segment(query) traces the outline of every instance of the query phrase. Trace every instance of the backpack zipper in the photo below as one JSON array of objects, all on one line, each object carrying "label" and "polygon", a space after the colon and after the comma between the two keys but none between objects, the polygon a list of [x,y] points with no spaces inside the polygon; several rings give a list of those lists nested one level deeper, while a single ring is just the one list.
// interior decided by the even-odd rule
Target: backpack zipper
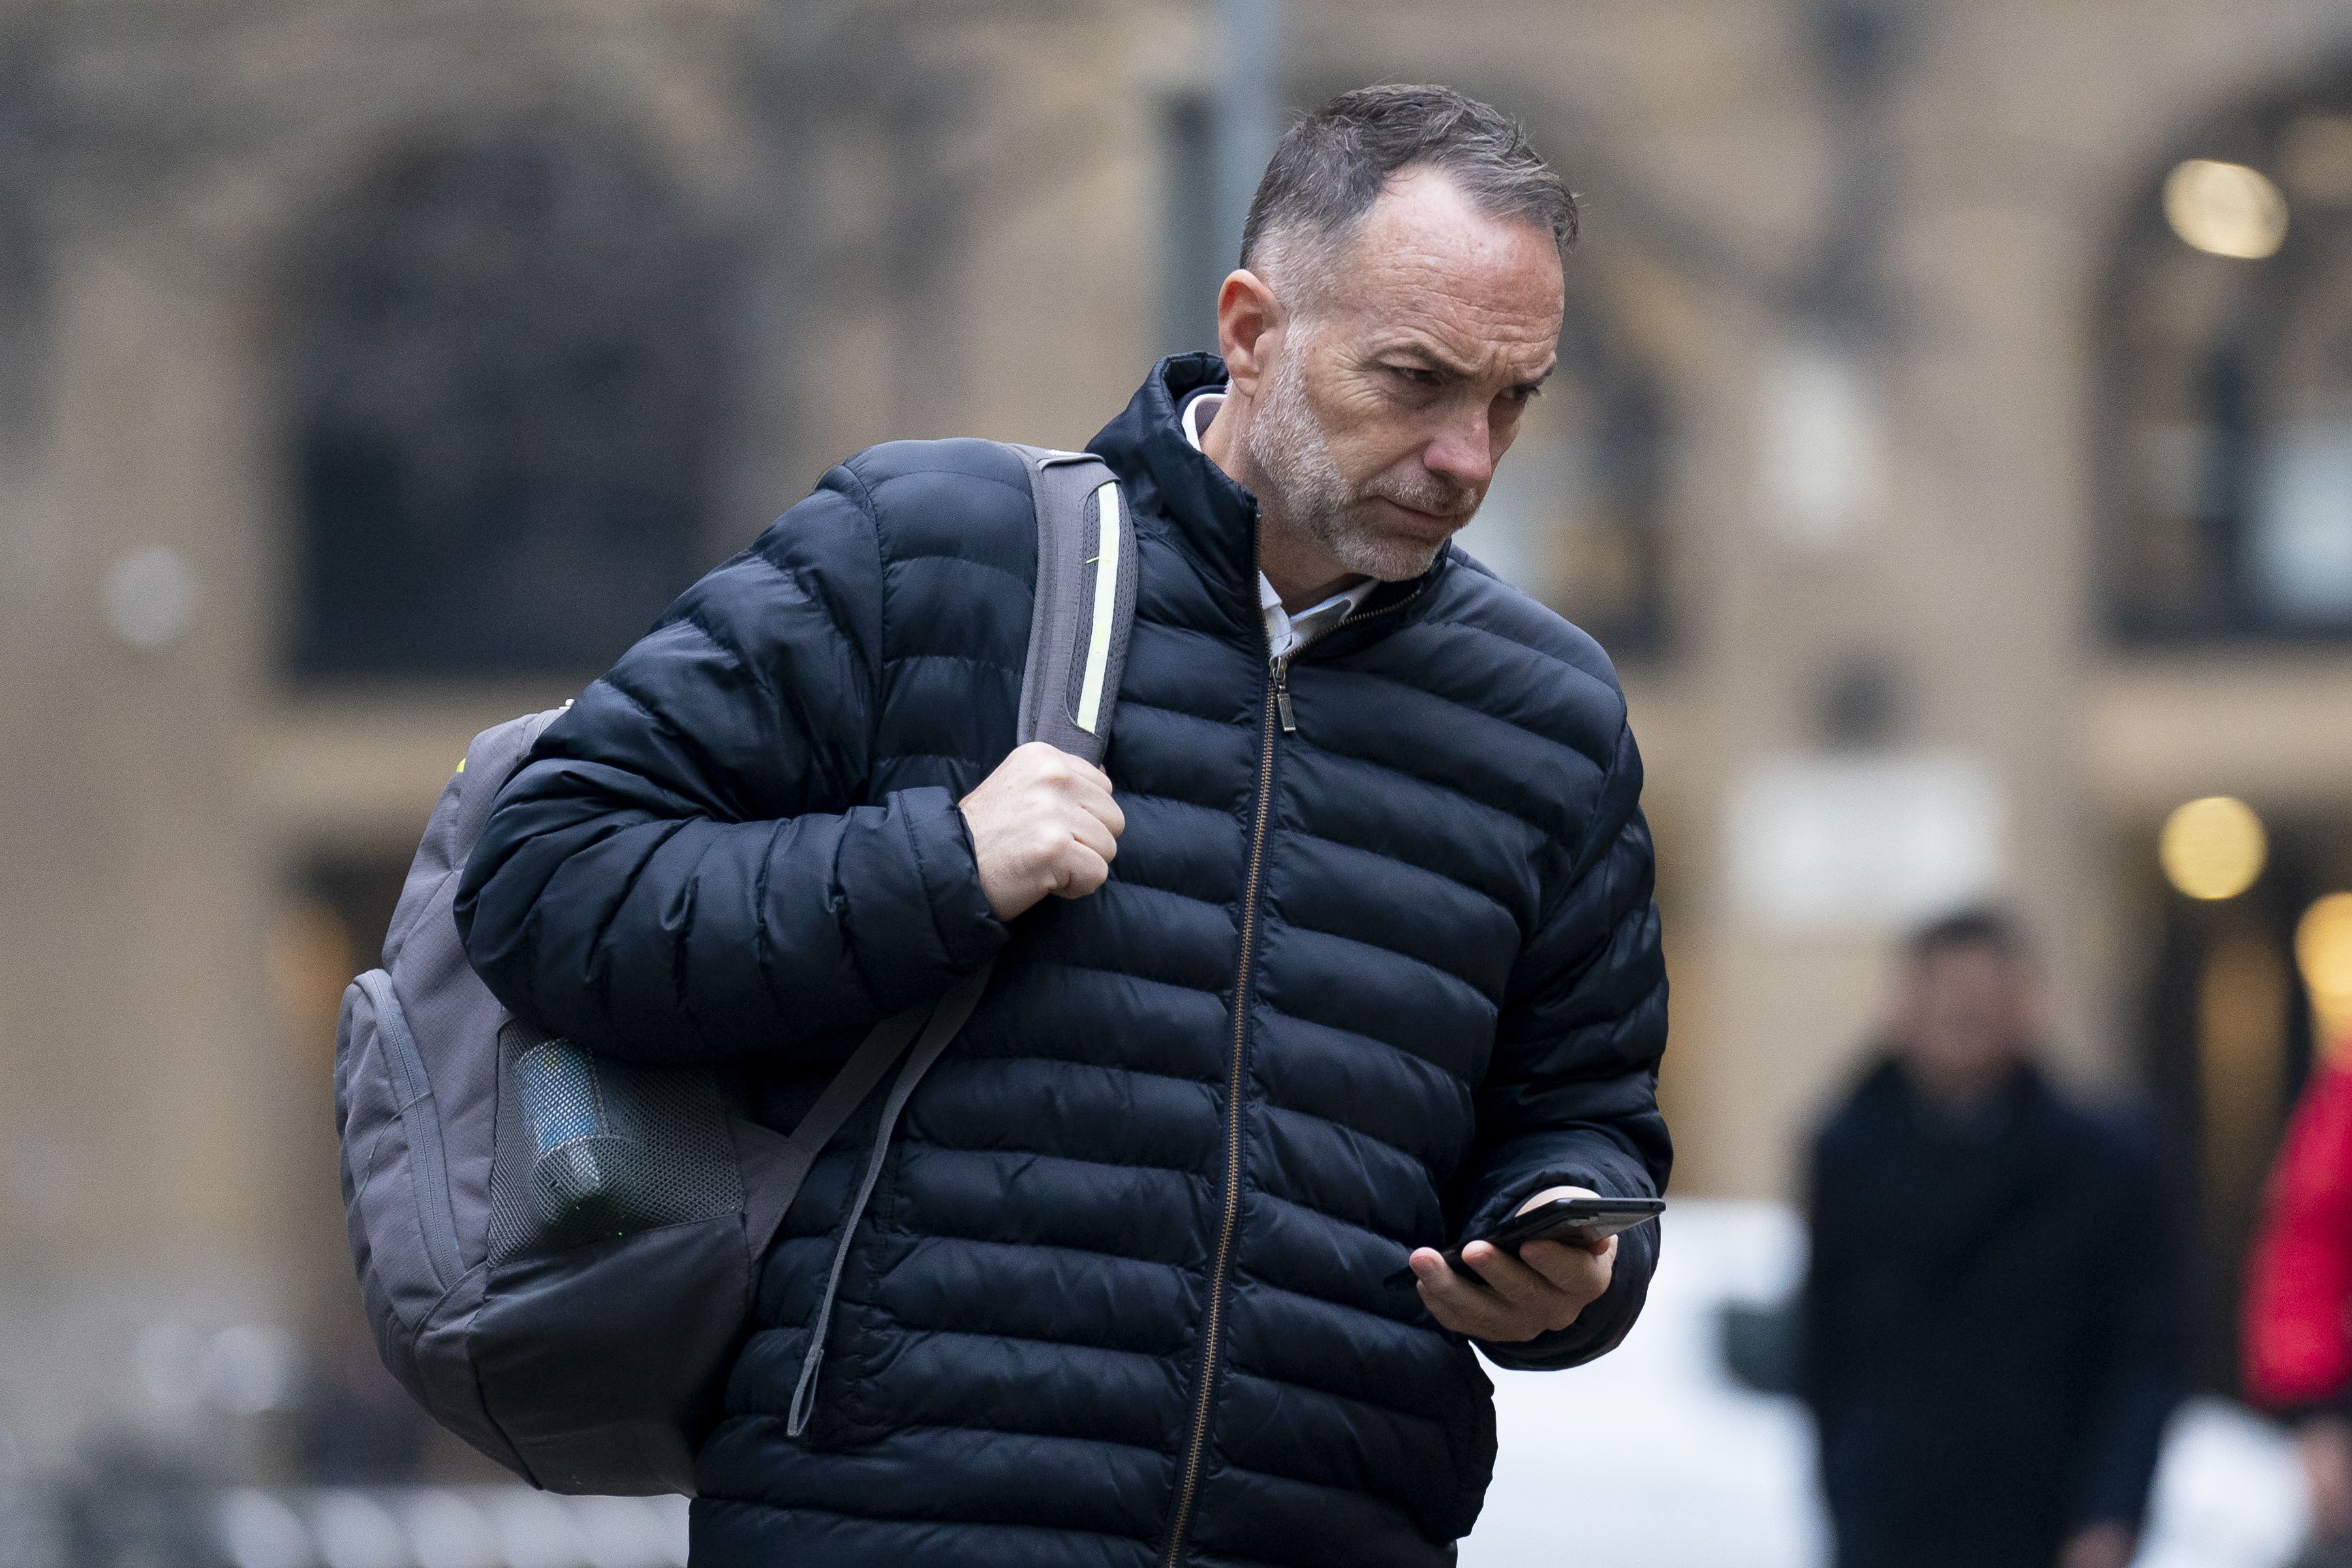
[{"label": "backpack zipper", "polygon": [[1166,1568],[1177,1568],[1202,1470],[1212,1406],[1226,1287],[1237,1227],[1242,1165],[1242,1109],[1249,996],[1270,804],[1278,710],[1287,730],[1286,656],[1269,656],[1272,676],[1265,697],[1255,818],[1245,883],[1242,932],[1234,1004],[1234,1030],[1229,1072],[1223,1202],[1204,1327],[1199,1387],[1164,1558]]},{"label": "backpack zipper", "polygon": [[401,1100],[397,1114],[410,1146],[412,1186],[428,1266],[444,1291],[466,1272],[453,1216],[442,1131],[429,1081],[388,971],[377,969],[362,974],[354,982],[374,1009],[377,1038]]}]

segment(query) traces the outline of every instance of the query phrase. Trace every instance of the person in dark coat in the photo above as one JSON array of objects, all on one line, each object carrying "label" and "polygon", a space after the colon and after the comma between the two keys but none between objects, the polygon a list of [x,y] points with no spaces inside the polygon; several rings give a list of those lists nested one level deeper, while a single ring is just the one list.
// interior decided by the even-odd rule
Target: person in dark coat
[{"label": "person in dark coat", "polygon": [[1221,355],[1167,360],[1090,445],[1120,478],[1140,550],[1137,616],[1105,772],[1037,745],[1011,749],[1036,565],[1028,485],[1015,454],[978,440],[888,444],[851,458],[740,556],[711,573],[556,723],[501,796],[467,872],[457,911],[474,964],[518,1015],[618,1058],[740,1064],[766,1122],[786,1129],[869,1029],[995,959],[980,1009],[913,1097],[842,1277],[805,1431],[788,1420],[820,1290],[862,1160],[853,1131],[819,1163],[787,1217],[700,1470],[690,1532],[697,1563],[893,1568],[1438,1568],[1476,1518],[1496,1456],[1491,1390],[1471,1345],[1508,1368],[1566,1368],[1609,1351],[1635,1321],[1657,1256],[1654,1225],[1592,1248],[1467,1246],[1459,1273],[1438,1251],[1562,1191],[1645,1197],[1663,1190],[1671,1152],[1654,1098],[1666,1001],[1639,759],[1612,665],[1591,639],[1453,549],[1555,355],[1573,208],[1563,184],[1496,111],[1441,88],[1377,88],[1337,99],[1286,134],[1254,204],[1242,260],[1219,295]]},{"label": "person in dark coat", "polygon": [[1805,1388],[1819,1421],[1821,1475],[1835,1530],[1837,1568],[2125,1568],[2136,1547],[2164,1427],[2185,1385],[2184,1294],[2171,1251],[2154,1139],[2142,1123],[2084,1107],[2058,1091],[2031,1060],[2036,1031],[2032,964],[2010,919],[1981,909],[1932,924],[1911,942],[1893,1043],[1818,1136],[1811,1175]]}]

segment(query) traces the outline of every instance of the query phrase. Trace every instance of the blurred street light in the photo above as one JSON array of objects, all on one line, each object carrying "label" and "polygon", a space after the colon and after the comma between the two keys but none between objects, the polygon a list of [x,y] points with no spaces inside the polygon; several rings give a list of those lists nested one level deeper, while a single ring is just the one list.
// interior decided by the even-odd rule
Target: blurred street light
[{"label": "blurred street light", "polygon": [[2295,950],[2298,967],[2313,1006],[2315,1034],[2323,1050],[2342,1048],[2352,1030],[2352,892],[2337,892],[2317,899],[2304,914],[2296,929]]},{"label": "blurred street light", "polygon": [[2240,259],[2263,259],[2274,254],[2282,246],[2288,228],[2288,205],[2275,184],[2263,173],[2246,165],[2194,158],[2176,165],[2165,181],[2162,197],[2165,216],[2177,235],[2192,247],[2217,256]]},{"label": "blurred street light", "polygon": [[2267,860],[2267,838],[2259,817],[2243,802],[2231,797],[2213,796],[2190,801],[2174,810],[2159,834],[2158,857],[2168,881],[2182,894],[2203,902],[2233,898],[2253,883]]}]

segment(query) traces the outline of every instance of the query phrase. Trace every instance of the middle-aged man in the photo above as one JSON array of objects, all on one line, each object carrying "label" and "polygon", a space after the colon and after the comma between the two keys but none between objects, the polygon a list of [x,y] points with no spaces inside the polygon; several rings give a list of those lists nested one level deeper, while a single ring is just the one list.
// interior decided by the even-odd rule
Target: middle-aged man
[{"label": "middle-aged man", "polygon": [[2163,1428],[2184,1385],[2184,1304],[2166,1231],[2155,1146],[2144,1126],[2063,1097],[2030,1059],[2037,1030],[2034,970],[2016,928],[2000,911],[1976,908],[1934,922],[1911,939],[1890,1049],[1820,1134],[1812,1172],[1811,1272],[1807,1287],[1807,1392],[1819,1417],[1822,1479],[1835,1528],[1838,1568],[2126,1568],[2144,1512]]},{"label": "middle-aged man", "polygon": [[[1012,749],[1035,563],[1029,490],[1017,456],[982,441],[890,444],[861,454],[688,595],[551,728],[497,805],[457,905],[474,963],[517,1013],[617,1057],[743,1063],[766,1120],[787,1127],[868,1029],[996,958],[985,1000],[916,1095],[842,1280],[805,1434],[786,1419],[857,1157],[847,1135],[804,1186],[772,1256],[721,1423],[702,1453],[691,1536],[698,1563],[868,1568],[1436,1566],[1476,1519],[1496,1453],[1490,1392],[1470,1344],[1512,1368],[1567,1367],[1616,1345],[1637,1315],[1655,1258],[1654,1227],[1593,1249],[1469,1246],[1458,1274],[1435,1251],[1562,1189],[1643,1197],[1662,1188],[1671,1155],[1654,1095],[1666,1009],[1638,758],[1611,664],[1591,641],[1453,549],[1555,360],[1572,199],[1509,120],[1449,89],[1379,87],[1339,98],[1286,134],[1254,199],[1241,262],[1218,296],[1222,356],[1168,360],[1091,445],[1121,479],[1140,539],[1139,601],[1106,773],[1037,744]],[[1382,1282],[1410,1257],[1418,1286]]]}]

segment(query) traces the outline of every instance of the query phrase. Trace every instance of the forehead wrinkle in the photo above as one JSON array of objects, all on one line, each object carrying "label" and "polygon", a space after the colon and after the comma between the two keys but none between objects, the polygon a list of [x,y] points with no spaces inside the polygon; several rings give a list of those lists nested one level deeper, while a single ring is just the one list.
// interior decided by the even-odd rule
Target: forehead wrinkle
[{"label": "forehead wrinkle", "polygon": [[1468,380],[1506,379],[1515,382],[1547,379],[1557,363],[1558,322],[1555,319],[1535,326],[1517,319],[1496,322],[1502,331],[1489,335],[1444,319],[1445,311],[1414,311],[1422,319],[1381,319],[1373,325],[1365,350],[1368,357],[1401,352],[1417,355],[1452,373]]},{"label": "forehead wrinkle", "polygon": [[1522,289],[1484,287],[1443,267],[1392,257],[1390,265],[1367,267],[1342,293],[1337,314],[1359,326],[1373,352],[1411,349],[1459,373],[1536,373],[1556,358],[1562,305],[1555,287],[1532,299]]},{"label": "forehead wrinkle", "polygon": [[1465,380],[1508,379],[1514,382],[1540,382],[1549,377],[1557,364],[1557,352],[1547,353],[1542,365],[1523,369],[1513,362],[1512,350],[1496,344],[1480,353],[1460,354],[1434,345],[1407,329],[1402,335],[1372,342],[1367,357],[1402,353],[1422,359],[1432,366]]}]

